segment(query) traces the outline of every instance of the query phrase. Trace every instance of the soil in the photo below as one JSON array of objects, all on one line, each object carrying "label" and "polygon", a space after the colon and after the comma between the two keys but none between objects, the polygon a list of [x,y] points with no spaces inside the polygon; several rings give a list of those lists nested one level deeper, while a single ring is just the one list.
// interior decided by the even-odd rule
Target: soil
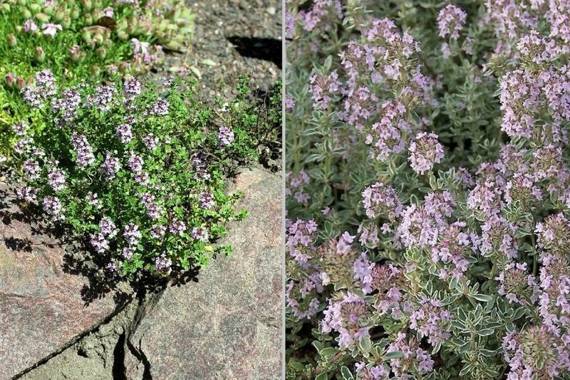
[{"label": "soil", "polygon": [[190,0],[187,2],[195,15],[195,32],[190,51],[185,54],[171,56],[169,64],[173,69],[186,71],[199,79],[204,95],[211,99],[221,95],[226,98],[232,94],[234,86],[240,76],[250,77],[253,86],[262,89],[267,89],[281,77],[282,50],[281,45],[282,32],[281,9],[281,0],[224,0],[212,1]]}]

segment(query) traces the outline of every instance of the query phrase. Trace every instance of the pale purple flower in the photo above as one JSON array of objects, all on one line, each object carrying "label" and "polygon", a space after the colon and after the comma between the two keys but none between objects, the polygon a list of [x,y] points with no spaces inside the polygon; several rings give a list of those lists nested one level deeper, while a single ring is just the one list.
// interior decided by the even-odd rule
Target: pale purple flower
[{"label": "pale purple flower", "polygon": [[452,39],[457,39],[461,30],[463,29],[466,19],[466,13],[458,7],[454,5],[449,4],[439,12],[437,20],[438,28],[440,37],[445,38],[448,36]]},{"label": "pale purple flower", "polygon": [[350,235],[349,233],[345,231],[340,237],[336,245],[336,252],[341,255],[347,254],[351,250],[353,241],[354,241],[355,237],[355,236]]},{"label": "pale purple flower", "polygon": [[536,299],[538,288],[534,276],[528,273],[527,267],[527,263],[510,263],[505,266],[496,279],[499,283],[498,293],[506,298],[510,303],[518,303],[524,305],[531,305]]},{"label": "pale purple flower", "polygon": [[210,209],[214,207],[216,203],[212,194],[213,193],[207,192],[202,192],[199,197],[199,201],[202,208],[206,209]]},{"label": "pale purple flower", "polygon": [[90,239],[90,243],[97,253],[103,253],[109,250],[110,249],[109,242],[103,233],[99,233],[91,235]]},{"label": "pale purple flower", "polygon": [[567,242],[570,235],[570,222],[563,213],[557,213],[559,214],[550,215],[544,219],[544,221],[537,223],[535,231],[538,236],[538,246],[552,253],[563,256],[570,253],[570,246]]},{"label": "pale purple flower", "polygon": [[62,26],[58,24],[48,23],[44,23],[46,24],[42,24],[42,33],[53,38],[57,33],[57,32],[62,30]]},{"label": "pale purple flower", "polygon": [[311,95],[313,100],[313,105],[315,109],[324,110],[328,108],[329,104],[332,101],[332,97],[340,95],[341,91],[341,84],[338,77],[338,73],[335,71],[324,75],[318,74],[314,74],[309,78]]},{"label": "pale purple flower", "polygon": [[22,96],[27,103],[33,107],[40,107],[47,100],[55,96],[57,92],[57,88],[55,78],[52,72],[48,69],[36,73],[35,78],[35,83],[22,89]]},{"label": "pale purple flower", "polygon": [[163,99],[158,99],[153,105],[150,111],[150,114],[154,116],[163,116],[168,115],[169,111],[169,103],[167,100]]},{"label": "pale purple flower", "polygon": [[126,260],[130,260],[133,256],[135,252],[135,249],[132,247],[124,247],[122,251],[121,256]]},{"label": "pale purple flower", "polygon": [[366,188],[362,193],[362,202],[366,212],[367,217],[372,219],[379,218],[385,218],[391,221],[394,221],[402,214],[403,208],[402,204],[395,190],[390,186],[382,182],[377,182]]},{"label": "pale purple flower", "polygon": [[134,97],[138,95],[142,92],[142,85],[136,78],[132,77],[127,77],[124,82],[124,90],[126,95],[130,98]]},{"label": "pale purple flower", "polygon": [[338,341],[341,348],[346,348],[353,345],[363,338],[369,335],[369,328],[365,325],[364,320],[369,314],[366,303],[362,298],[352,293],[346,293],[341,301],[336,301],[329,300],[329,305],[324,311],[324,318],[321,323],[321,329],[324,333],[328,333],[335,331],[339,333]]},{"label": "pale purple flower", "polygon": [[289,281],[286,286],[285,299],[286,297],[286,306],[290,308],[296,318],[301,319],[310,318],[318,312],[320,304],[319,300],[316,298],[308,296],[311,291],[322,292],[323,288],[318,271],[306,278],[302,286],[294,281]]},{"label": "pale purple flower", "polygon": [[511,259],[517,258],[518,246],[515,233],[516,229],[514,225],[506,220],[504,217],[497,215],[492,215],[487,218],[485,222],[481,227],[482,231],[480,250],[483,255],[490,255],[497,252]]},{"label": "pale purple flower", "polygon": [[176,235],[182,235],[183,232],[186,231],[186,224],[182,221],[177,219],[173,219],[168,227],[168,231],[173,234]]},{"label": "pale purple flower", "polygon": [[142,173],[143,169],[144,161],[142,157],[135,154],[135,153],[131,152],[131,154],[128,160],[128,165],[131,171],[136,174]]},{"label": "pale purple flower", "polygon": [[116,274],[117,270],[118,272],[118,267],[116,262],[112,261],[108,263],[107,263],[105,267],[106,270],[112,274]]},{"label": "pale purple flower", "polygon": [[31,159],[27,160],[23,163],[23,169],[28,178],[32,180],[39,178],[40,173],[41,169],[39,165],[35,160],[29,160]]},{"label": "pale purple flower", "polygon": [[66,180],[65,175],[63,171],[58,169],[52,169],[48,174],[48,184],[52,187],[54,191],[60,191],[64,189],[66,185]]},{"label": "pale purple flower", "polygon": [[160,239],[164,237],[166,233],[167,228],[165,226],[159,225],[157,226],[153,226],[153,227],[150,232],[151,237],[152,237],[155,239]]},{"label": "pale purple flower", "polygon": [[202,227],[194,227],[191,232],[191,236],[195,239],[200,241],[207,242],[209,238],[208,230]]},{"label": "pale purple flower", "polygon": [[88,192],[85,198],[86,198],[87,204],[97,209],[101,209],[102,207],[102,203],[100,199],[98,198],[98,194],[93,192]]},{"label": "pale purple flower", "polygon": [[89,97],[88,103],[93,107],[101,111],[108,111],[112,104],[114,98],[115,92],[115,87],[108,85],[100,85],[95,88],[95,93]]},{"label": "pale purple flower", "polygon": [[46,196],[43,200],[42,206],[44,211],[50,216],[56,219],[63,219],[63,207],[61,202],[58,198],[51,196]]},{"label": "pale purple flower", "polygon": [[218,138],[222,146],[226,146],[231,145],[234,140],[234,132],[229,128],[225,126],[221,126],[218,133]]},{"label": "pale purple flower", "polygon": [[110,238],[111,238],[115,237],[118,232],[118,230],[116,227],[115,223],[108,217],[104,217],[100,220],[99,225],[100,233],[104,236]]},{"label": "pale purple flower", "polygon": [[26,123],[22,122],[12,125],[12,129],[16,135],[17,136],[21,136],[19,137],[25,136],[28,129],[28,125]]},{"label": "pale purple flower", "polygon": [[108,8],[104,8],[102,12],[105,17],[113,18],[114,14],[114,11],[112,7],[106,7]]},{"label": "pale purple flower", "polygon": [[154,134],[150,133],[148,134],[142,138],[143,142],[147,148],[147,149],[152,150],[153,150],[158,146],[159,142],[159,140]]},{"label": "pale purple flower", "polygon": [[35,204],[37,201],[37,190],[31,187],[21,187],[16,190],[16,196],[20,199],[30,203]]},{"label": "pale purple flower", "polygon": [[120,125],[116,128],[116,134],[119,139],[123,144],[128,144],[133,138],[132,127],[129,123],[125,123]]},{"label": "pale purple flower", "polygon": [[138,243],[142,237],[142,235],[139,229],[139,226],[132,223],[128,223],[124,228],[123,232],[123,236],[126,240],[128,242],[129,246],[134,246],[138,244]]},{"label": "pale purple flower", "polygon": [[78,109],[81,103],[81,95],[77,90],[73,89],[66,89],[60,97],[52,100],[51,105],[53,112],[58,114],[58,115],[64,123],[68,123],[74,120],[77,114]]},{"label": "pale purple flower", "polygon": [[155,258],[155,266],[157,271],[162,272],[166,272],[170,271],[172,265],[172,261],[164,253]]},{"label": "pale purple flower", "polygon": [[23,25],[23,31],[27,33],[33,33],[37,31],[38,30],[38,26],[36,24],[32,19],[29,19],[25,21]]},{"label": "pale purple flower", "polygon": [[310,254],[314,247],[314,241],[318,227],[314,220],[303,220],[299,219],[294,222],[287,220],[286,246],[289,254],[299,265],[304,266],[310,258]]},{"label": "pale purple flower", "polygon": [[144,205],[147,210],[147,214],[150,218],[154,220],[158,219],[161,215],[162,211],[160,207],[158,206],[155,195],[150,194],[146,193],[142,195],[141,200],[142,204]]},{"label": "pale purple flower", "polygon": [[80,167],[84,168],[92,165],[95,161],[95,157],[93,153],[92,149],[85,136],[79,134],[74,131],[71,139],[77,158],[77,163]]},{"label": "pale purple flower", "polygon": [[388,346],[387,352],[401,352],[404,356],[400,358],[391,359],[389,363],[392,370],[398,379],[413,379],[409,375],[417,371],[422,374],[427,374],[433,371],[434,362],[429,353],[421,348],[418,341],[414,339],[408,339],[405,333],[399,332],[394,340]]},{"label": "pale purple flower", "polygon": [[443,146],[439,143],[437,134],[421,132],[416,135],[415,140],[410,145],[409,150],[410,156],[409,154],[410,165],[415,172],[422,175],[431,170],[436,163],[440,163],[444,156]]},{"label": "pale purple flower", "polygon": [[355,364],[357,378],[360,380],[381,380],[388,379],[390,372],[389,368],[384,365],[368,366],[364,362],[360,362]]},{"label": "pale purple flower", "polygon": [[451,319],[451,315],[443,306],[442,302],[436,299],[425,298],[420,303],[420,307],[410,315],[410,328],[417,331],[420,337],[426,337],[429,343],[433,346],[441,344],[450,337],[449,326]]},{"label": "pale purple flower", "polygon": [[342,6],[340,0],[317,0],[314,1],[310,10],[300,12],[299,16],[302,22],[304,28],[308,33],[317,27],[317,26],[325,17],[328,14],[334,15],[335,18],[340,18],[342,14]]},{"label": "pale purple flower", "polygon": [[103,172],[107,177],[109,180],[114,178],[119,170],[121,169],[121,165],[119,159],[118,159],[107,152],[103,163],[101,168]]}]

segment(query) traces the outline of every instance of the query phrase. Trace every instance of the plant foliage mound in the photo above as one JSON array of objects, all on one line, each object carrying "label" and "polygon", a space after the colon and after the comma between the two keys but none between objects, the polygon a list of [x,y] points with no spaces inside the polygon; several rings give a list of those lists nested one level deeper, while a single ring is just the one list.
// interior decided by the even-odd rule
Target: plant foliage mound
[{"label": "plant foliage mound", "polygon": [[88,80],[109,78],[117,72],[134,74],[146,72],[163,64],[166,51],[182,51],[186,49],[192,37],[193,18],[188,8],[180,5],[178,1],[166,0],[138,1],[104,0],[65,1],[60,0],[2,0],[0,6],[0,76],[4,80],[0,89],[0,154],[8,154],[11,142],[5,139],[10,125],[24,117],[25,110],[16,94],[33,81],[33,75],[40,70],[50,70],[60,83],[77,84]]},{"label": "plant foliage mound", "polygon": [[287,378],[292,379],[570,379],[570,178],[568,136],[570,117],[570,9],[568,1],[489,1],[466,0],[455,3],[404,0],[386,1],[290,0],[286,17],[287,55],[287,229]]},{"label": "plant foliage mound", "polygon": [[243,100],[235,100],[233,109],[217,111],[197,100],[192,82],[173,82],[163,90],[149,85],[145,87],[134,77],[94,86],[86,83],[72,87],[60,87],[50,71],[41,71],[36,76],[35,82],[24,89],[23,97],[28,105],[29,119],[11,126],[16,140],[13,156],[5,163],[10,169],[12,182],[22,185],[16,193],[26,206],[41,213],[67,236],[83,243],[87,251],[77,251],[82,266],[92,268],[110,283],[113,279],[168,278],[179,277],[191,269],[205,265],[215,253],[228,253],[231,248],[215,242],[226,233],[226,222],[242,218],[245,214],[234,209],[237,195],[226,194],[227,177],[235,168],[257,157],[255,136],[243,120],[251,117]]}]

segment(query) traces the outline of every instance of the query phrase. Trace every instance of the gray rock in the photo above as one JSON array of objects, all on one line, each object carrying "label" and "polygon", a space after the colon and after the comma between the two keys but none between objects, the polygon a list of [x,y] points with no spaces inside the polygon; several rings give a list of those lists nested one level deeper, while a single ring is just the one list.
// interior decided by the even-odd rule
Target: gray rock
[{"label": "gray rock", "polygon": [[[231,226],[227,240],[234,248],[233,256],[218,258],[200,272],[198,282],[169,288],[164,292],[154,307],[145,311],[145,316],[128,342],[149,361],[152,378],[168,380],[215,379],[259,379],[268,380],[280,378],[282,365],[282,256],[282,194],[280,177],[255,168],[238,176],[234,189],[245,193],[240,205],[250,213],[247,219]],[[127,378],[142,379],[143,365],[140,358],[126,358]]]},{"label": "gray rock", "polygon": [[112,297],[96,301],[85,307],[80,291],[85,284],[82,277],[66,273],[62,270],[64,251],[56,241],[45,234],[33,230],[30,224],[23,220],[23,215],[10,196],[5,185],[0,184],[0,255],[0,380],[9,379],[60,348],[65,344],[111,314],[115,307]]}]

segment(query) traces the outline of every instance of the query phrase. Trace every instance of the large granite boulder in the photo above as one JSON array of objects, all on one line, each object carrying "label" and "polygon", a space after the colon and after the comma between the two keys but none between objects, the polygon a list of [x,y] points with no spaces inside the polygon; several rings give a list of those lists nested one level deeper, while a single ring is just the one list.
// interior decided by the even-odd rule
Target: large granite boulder
[{"label": "large granite boulder", "polygon": [[55,239],[39,231],[35,231],[25,219],[24,215],[15,203],[6,186],[0,182],[0,380],[7,380],[59,349],[75,337],[113,313],[115,305],[111,296],[86,306],[82,298],[81,291],[85,283],[82,277],[66,273],[62,270],[64,251]]},{"label": "large granite boulder", "polygon": [[233,189],[245,193],[240,206],[250,212],[248,218],[231,226],[227,240],[235,248],[232,256],[218,258],[198,274],[199,281],[167,289],[153,306],[148,308],[133,334],[129,336],[127,342],[137,355],[126,358],[126,370],[128,379],[140,379],[149,375],[156,379],[166,380],[217,379],[280,379],[282,366],[282,301],[283,287],[282,266],[283,258],[282,225],[282,184],[279,176],[270,174],[260,169],[246,171],[238,176]]}]

